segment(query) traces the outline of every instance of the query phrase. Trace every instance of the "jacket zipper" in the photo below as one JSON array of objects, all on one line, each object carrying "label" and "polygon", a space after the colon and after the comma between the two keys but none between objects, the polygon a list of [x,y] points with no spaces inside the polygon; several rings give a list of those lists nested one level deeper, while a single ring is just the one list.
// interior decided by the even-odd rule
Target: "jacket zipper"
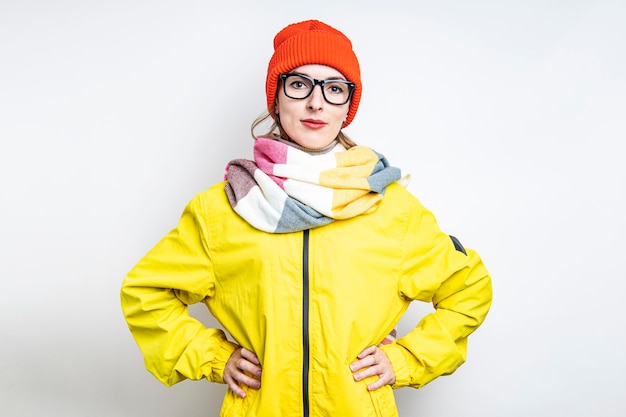
[{"label": "jacket zipper", "polygon": [[309,230],[304,230],[303,235],[303,301],[302,306],[303,310],[302,319],[303,353],[303,370],[302,374],[303,402],[304,417],[309,417],[309,365],[309,352],[310,348],[309,341],[309,252]]}]

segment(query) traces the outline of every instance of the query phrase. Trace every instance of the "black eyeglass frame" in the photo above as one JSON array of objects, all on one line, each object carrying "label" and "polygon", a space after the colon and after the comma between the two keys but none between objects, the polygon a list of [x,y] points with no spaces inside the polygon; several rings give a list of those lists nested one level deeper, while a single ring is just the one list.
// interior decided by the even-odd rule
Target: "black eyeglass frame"
[{"label": "black eyeglass frame", "polygon": [[[350,101],[357,85],[345,79],[334,79],[320,80],[298,73],[284,73],[279,75],[279,77],[283,85],[283,91],[286,96],[291,99],[300,100],[308,98],[312,93],[316,86],[320,85],[323,97],[326,102],[332,105],[344,105]],[[309,80],[312,84],[312,88],[306,96],[302,97],[293,97],[288,94],[286,88],[286,80],[291,76],[297,76]],[[338,83],[338,82],[346,85],[349,91],[347,98],[343,103],[333,103],[328,100],[325,94],[324,87],[326,83]]]}]

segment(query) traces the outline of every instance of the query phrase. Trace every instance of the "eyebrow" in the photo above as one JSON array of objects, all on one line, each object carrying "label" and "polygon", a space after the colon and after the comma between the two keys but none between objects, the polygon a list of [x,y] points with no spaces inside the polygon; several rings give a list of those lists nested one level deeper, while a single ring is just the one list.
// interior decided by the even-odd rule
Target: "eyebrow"
[{"label": "eyebrow", "polygon": [[[350,82],[346,79],[341,77],[342,76],[338,76],[336,77],[329,77],[325,79],[322,80],[325,81],[332,81],[334,80]],[[316,78],[308,74],[296,72],[289,72],[286,74],[293,75],[297,75],[306,76],[313,79],[317,79]]]}]

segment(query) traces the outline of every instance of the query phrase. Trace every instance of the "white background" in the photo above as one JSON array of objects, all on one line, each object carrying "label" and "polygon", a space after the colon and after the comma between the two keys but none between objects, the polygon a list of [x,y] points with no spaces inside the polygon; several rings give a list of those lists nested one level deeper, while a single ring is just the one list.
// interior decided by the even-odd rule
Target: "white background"
[{"label": "white background", "polygon": [[[352,40],[362,67],[364,95],[357,117],[347,131],[358,143],[373,147],[414,178],[409,188],[437,215],[441,227],[481,254],[494,279],[494,305],[486,322],[470,339],[468,362],[453,375],[441,378],[421,390],[396,390],[401,415],[429,417],[626,416],[626,333],[624,329],[626,175],[623,145],[626,135],[626,3],[622,1],[319,1],[306,3],[250,0],[229,2],[189,1],[58,1],[0,0],[0,415],[5,416],[217,416],[225,386],[189,380],[167,389],[145,371],[141,357],[120,312],[119,289],[124,274],[175,224],[189,198],[222,178],[224,165],[232,158],[251,156],[250,122],[265,109],[264,79],[274,34],[288,23],[311,18],[321,19],[345,32]],[[400,324],[403,332],[416,323],[424,308],[416,305]],[[211,320],[194,307],[193,313],[211,325]]]}]

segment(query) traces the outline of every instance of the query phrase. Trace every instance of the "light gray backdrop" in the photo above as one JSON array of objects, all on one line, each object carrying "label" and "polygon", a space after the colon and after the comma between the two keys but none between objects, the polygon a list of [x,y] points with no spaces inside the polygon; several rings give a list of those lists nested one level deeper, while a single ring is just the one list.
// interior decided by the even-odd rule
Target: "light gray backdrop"
[{"label": "light gray backdrop", "polygon": [[[376,148],[413,177],[410,189],[436,214],[443,229],[479,251],[493,275],[495,298],[490,317],[470,340],[468,362],[452,376],[440,378],[422,390],[397,390],[400,415],[436,417],[589,416],[625,416],[626,336],[624,330],[625,191],[624,142],[626,138],[626,4],[622,1],[329,1],[306,2],[251,1],[158,1],[0,0],[0,12],[0,411],[1,416],[217,416],[225,386],[187,381],[166,389],[144,370],[142,359],[121,315],[118,292],[123,276],[157,240],[174,227],[185,205],[197,192],[222,179],[224,166],[231,158],[251,156],[250,122],[264,109],[264,79],[274,34],[288,23],[316,17],[342,29],[352,40],[362,65],[364,94],[357,118],[347,132],[360,143]],[[401,332],[411,328],[427,308],[415,305],[401,323]],[[193,313],[211,325],[211,319],[194,306]]]}]

